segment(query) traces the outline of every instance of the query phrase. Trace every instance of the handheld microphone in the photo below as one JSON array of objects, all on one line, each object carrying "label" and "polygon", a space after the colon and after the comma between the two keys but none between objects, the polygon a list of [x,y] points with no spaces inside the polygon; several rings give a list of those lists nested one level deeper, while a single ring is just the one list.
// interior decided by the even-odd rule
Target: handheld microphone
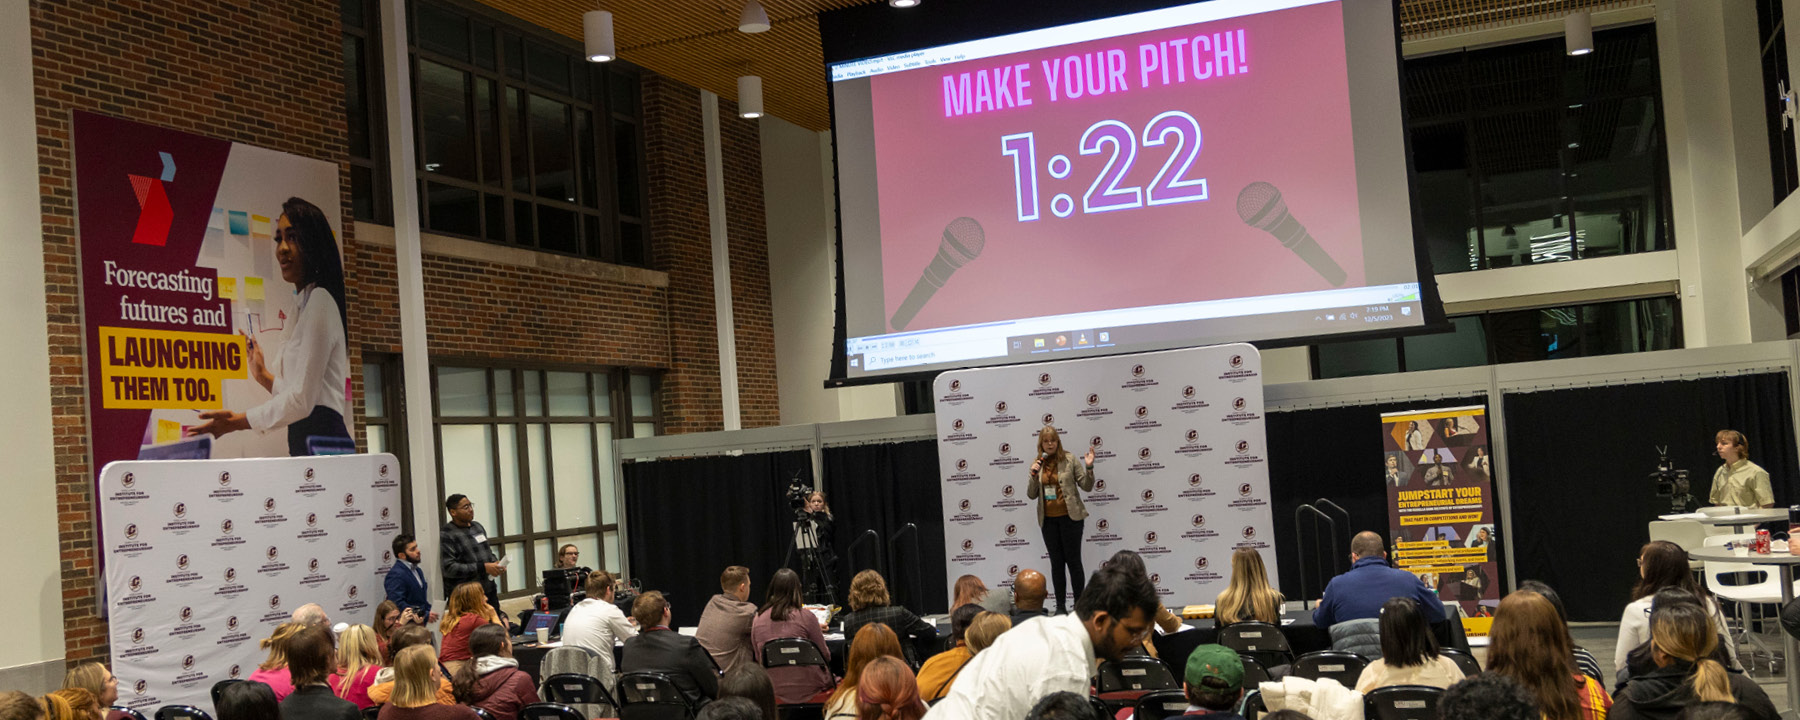
[{"label": "handheld microphone", "polygon": [[1241,218],[1246,224],[1271,234],[1285,247],[1291,250],[1334,287],[1342,286],[1347,281],[1347,274],[1317,243],[1299,221],[1292,216],[1278,189],[1270,183],[1259,181],[1248,184],[1240,193],[1237,200],[1237,208]]},{"label": "handheld microphone", "polygon": [[959,217],[948,224],[944,230],[938,252],[890,320],[895,331],[904,330],[924,304],[941,288],[955,270],[979,256],[985,244],[985,234],[979,223],[968,217]]}]

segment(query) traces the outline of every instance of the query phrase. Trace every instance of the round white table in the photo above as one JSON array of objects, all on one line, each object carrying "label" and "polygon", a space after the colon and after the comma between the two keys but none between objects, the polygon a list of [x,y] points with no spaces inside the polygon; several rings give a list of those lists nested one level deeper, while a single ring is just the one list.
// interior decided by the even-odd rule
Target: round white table
[{"label": "round white table", "polygon": [[[1794,599],[1794,567],[1800,564],[1800,557],[1789,553],[1751,554],[1740,556],[1722,547],[1703,547],[1688,550],[1690,559],[1712,562],[1742,563],[1755,565],[1772,566],[1778,571],[1781,601],[1783,608]],[[1785,674],[1788,705],[1791,713],[1800,701],[1800,675],[1789,666]],[[1800,645],[1793,636],[1782,630],[1782,637],[1785,663],[1791,663],[1800,657]],[[1786,510],[1781,510],[1782,517],[1786,518]]]},{"label": "round white table", "polygon": [[1753,527],[1763,523],[1788,520],[1789,511],[1785,508],[1750,508],[1739,514],[1698,518],[1697,523],[1714,526],[1731,527],[1735,533],[1742,533],[1746,527]]}]

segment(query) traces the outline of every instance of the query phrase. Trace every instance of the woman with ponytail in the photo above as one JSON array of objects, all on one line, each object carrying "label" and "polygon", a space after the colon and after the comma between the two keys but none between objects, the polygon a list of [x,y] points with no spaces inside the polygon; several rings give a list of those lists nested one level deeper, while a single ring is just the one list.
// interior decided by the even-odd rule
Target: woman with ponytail
[{"label": "woman with ponytail", "polygon": [[1777,720],[1778,713],[1765,692],[1749,677],[1729,669],[1713,658],[1718,641],[1709,613],[1699,606],[1690,604],[1670,604],[1656,609],[1650,617],[1651,654],[1656,666],[1655,670],[1632,678],[1620,692],[1614,706],[1615,720],[1673,720],[1686,708],[1700,702],[1734,702],[1752,720]]},{"label": "woman with ponytail", "polygon": [[514,658],[507,629],[503,625],[489,624],[476,628],[469,636],[469,646],[473,659],[456,670],[451,680],[454,698],[461,704],[483,708],[498,720],[516,720],[522,707],[539,701],[535,683]]},{"label": "woman with ponytail", "polygon": [[920,698],[915,675],[905,663],[891,656],[882,656],[871,661],[864,669],[856,688],[858,720],[920,720],[926,712],[926,707]]}]

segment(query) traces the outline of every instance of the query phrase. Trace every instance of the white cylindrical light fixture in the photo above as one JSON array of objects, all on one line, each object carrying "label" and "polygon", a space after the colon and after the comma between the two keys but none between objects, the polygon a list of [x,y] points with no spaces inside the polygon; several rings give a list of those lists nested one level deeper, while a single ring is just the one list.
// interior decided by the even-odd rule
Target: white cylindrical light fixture
[{"label": "white cylindrical light fixture", "polygon": [[738,29],[745,33],[759,33],[771,29],[771,22],[765,10],[757,0],[748,0],[741,13]]},{"label": "white cylindrical light fixture", "polygon": [[1565,38],[1567,54],[1571,56],[1585,55],[1593,51],[1592,15],[1588,10],[1581,10],[1569,14],[1565,19]]},{"label": "white cylindrical light fixture", "polygon": [[750,119],[760,118],[764,113],[762,86],[762,78],[754,75],[745,75],[738,78],[738,111],[741,118]]},{"label": "white cylindrical light fixture", "polygon": [[922,0],[888,0],[891,7],[898,8],[909,8],[918,6]]},{"label": "white cylindrical light fixture", "polygon": [[609,62],[617,57],[612,13],[604,10],[595,10],[584,13],[583,20],[585,55],[590,62]]}]

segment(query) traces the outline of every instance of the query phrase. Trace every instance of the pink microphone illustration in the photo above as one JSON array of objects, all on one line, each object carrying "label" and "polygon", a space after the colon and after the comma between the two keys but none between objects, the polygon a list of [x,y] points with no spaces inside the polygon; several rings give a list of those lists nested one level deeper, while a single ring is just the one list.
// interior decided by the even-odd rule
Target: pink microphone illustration
[{"label": "pink microphone illustration", "polygon": [[948,224],[944,230],[939,249],[935,257],[924,270],[921,277],[891,319],[892,328],[897,331],[904,330],[924,304],[944,285],[954,271],[979,256],[985,244],[984,231],[978,222],[968,217],[959,217]]},{"label": "pink microphone illustration", "polygon": [[1347,281],[1347,273],[1318,244],[1299,221],[1292,216],[1278,189],[1270,183],[1259,181],[1247,185],[1238,195],[1237,208],[1240,216],[1248,225],[1272,234],[1285,247],[1291,250],[1334,287],[1341,286]]}]

